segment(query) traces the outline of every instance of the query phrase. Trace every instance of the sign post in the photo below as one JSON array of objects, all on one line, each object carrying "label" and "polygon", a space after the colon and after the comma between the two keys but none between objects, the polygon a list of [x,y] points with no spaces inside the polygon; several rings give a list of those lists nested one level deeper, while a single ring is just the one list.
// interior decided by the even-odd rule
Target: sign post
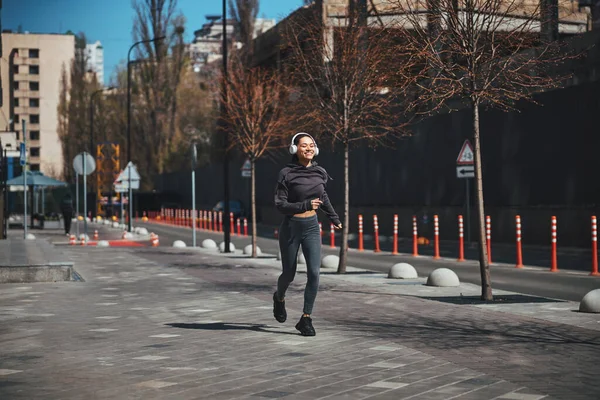
[{"label": "sign post", "polygon": [[474,178],[474,156],[473,149],[469,141],[470,140],[465,140],[457,158],[457,177],[460,179],[465,179],[466,195],[465,193],[466,203],[466,214],[467,236],[467,243],[471,244],[471,219],[470,212],[471,214],[470,197],[470,179]]},{"label": "sign post", "polygon": [[122,172],[120,173],[115,182],[115,188],[118,184],[123,190],[121,193],[122,217],[123,219],[123,193],[128,192],[129,194],[128,198],[129,220],[128,227],[128,231],[131,232],[132,220],[132,212],[133,214],[132,205],[132,189],[139,189],[140,181],[140,176],[135,165],[130,161]]},{"label": "sign post", "polygon": [[23,141],[20,145],[20,164],[23,168],[22,167],[23,181],[23,187],[24,209],[24,218],[23,222],[24,230],[24,239],[27,239],[27,183],[26,179],[27,173],[27,165],[26,167],[27,160],[27,156],[26,143],[27,139],[26,126],[26,122],[24,118],[22,121],[22,127]]},{"label": "sign post", "polygon": [[194,143],[191,150],[192,154],[191,155],[191,177],[192,199],[192,246],[196,247],[196,208],[195,177],[195,170],[197,162],[197,153],[196,144]]},{"label": "sign post", "polygon": [[[87,179],[87,175],[93,173],[96,167],[95,159],[92,155],[84,151],[76,156],[73,161],[73,166],[76,172],[77,176],[82,174],[83,178],[84,209],[84,236],[83,240],[86,245],[87,243]],[[77,221],[78,235],[79,233],[79,220],[77,217]],[[77,188],[77,199],[79,199],[79,193]],[[78,178],[77,181],[78,184]]]}]

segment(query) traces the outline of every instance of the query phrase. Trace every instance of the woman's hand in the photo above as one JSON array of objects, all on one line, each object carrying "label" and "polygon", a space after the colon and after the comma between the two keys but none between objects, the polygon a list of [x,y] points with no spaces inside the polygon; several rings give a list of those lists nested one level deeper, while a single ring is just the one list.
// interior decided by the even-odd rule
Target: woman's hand
[{"label": "woman's hand", "polygon": [[341,223],[338,225],[334,225],[334,227],[336,230],[340,230],[342,229],[342,225]]},{"label": "woman's hand", "polygon": [[323,202],[319,199],[318,198],[316,199],[311,200],[311,208],[312,210],[316,210],[321,206]]}]

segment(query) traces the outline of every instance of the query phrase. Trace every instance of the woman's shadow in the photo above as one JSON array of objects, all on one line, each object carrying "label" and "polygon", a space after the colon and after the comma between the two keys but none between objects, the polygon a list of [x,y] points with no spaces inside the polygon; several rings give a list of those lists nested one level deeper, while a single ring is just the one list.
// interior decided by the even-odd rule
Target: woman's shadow
[{"label": "woman's shadow", "polygon": [[241,323],[231,323],[215,322],[213,323],[167,323],[166,325],[174,328],[187,329],[212,330],[214,331],[227,330],[244,330],[264,333],[277,334],[299,335],[298,333],[278,330],[270,330],[268,325],[263,324]]}]

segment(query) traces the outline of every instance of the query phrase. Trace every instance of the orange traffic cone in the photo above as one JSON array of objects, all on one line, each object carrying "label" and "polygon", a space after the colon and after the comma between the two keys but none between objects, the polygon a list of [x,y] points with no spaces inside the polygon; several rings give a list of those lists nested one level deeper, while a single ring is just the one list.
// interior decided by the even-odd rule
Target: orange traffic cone
[{"label": "orange traffic cone", "polygon": [[93,239],[96,240],[98,240],[99,237],[97,229],[96,231],[95,229]]},{"label": "orange traffic cone", "polygon": [[157,234],[151,233],[151,243],[152,247],[158,247],[159,245],[159,238]]},{"label": "orange traffic cone", "polygon": [[122,238],[123,240],[126,239],[127,231],[123,231]]},{"label": "orange traffic cone", "polygon": [[83,246],[85,245],[85,236],[81,236],[80,241],[80,245]]},{"label": "orange traffic cone", "polygon": [[70,235],[69,240],[69,245],[74,245],[76,244],[76,240],[75,235]]}]

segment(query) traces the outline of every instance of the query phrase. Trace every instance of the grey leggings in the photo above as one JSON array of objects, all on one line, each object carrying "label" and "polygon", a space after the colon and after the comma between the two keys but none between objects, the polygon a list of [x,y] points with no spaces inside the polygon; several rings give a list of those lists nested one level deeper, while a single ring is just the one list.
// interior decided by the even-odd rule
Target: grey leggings
[{"label": "grey leggings", "polygon": [[278,299],[283,299],[289,286],[294,279],[296,273],[298,253],[301,245],[307,264],[307,282],[304,294],[304,305],[303,312],[311,315],[318,289],[321,258],[321,242],[320,231],[317,216],[307,218],[293,217],[286,216],[283,221],[280,227],[279,244],[281,252],[282,266],[282,273],[278,279],[277,292]]}]

